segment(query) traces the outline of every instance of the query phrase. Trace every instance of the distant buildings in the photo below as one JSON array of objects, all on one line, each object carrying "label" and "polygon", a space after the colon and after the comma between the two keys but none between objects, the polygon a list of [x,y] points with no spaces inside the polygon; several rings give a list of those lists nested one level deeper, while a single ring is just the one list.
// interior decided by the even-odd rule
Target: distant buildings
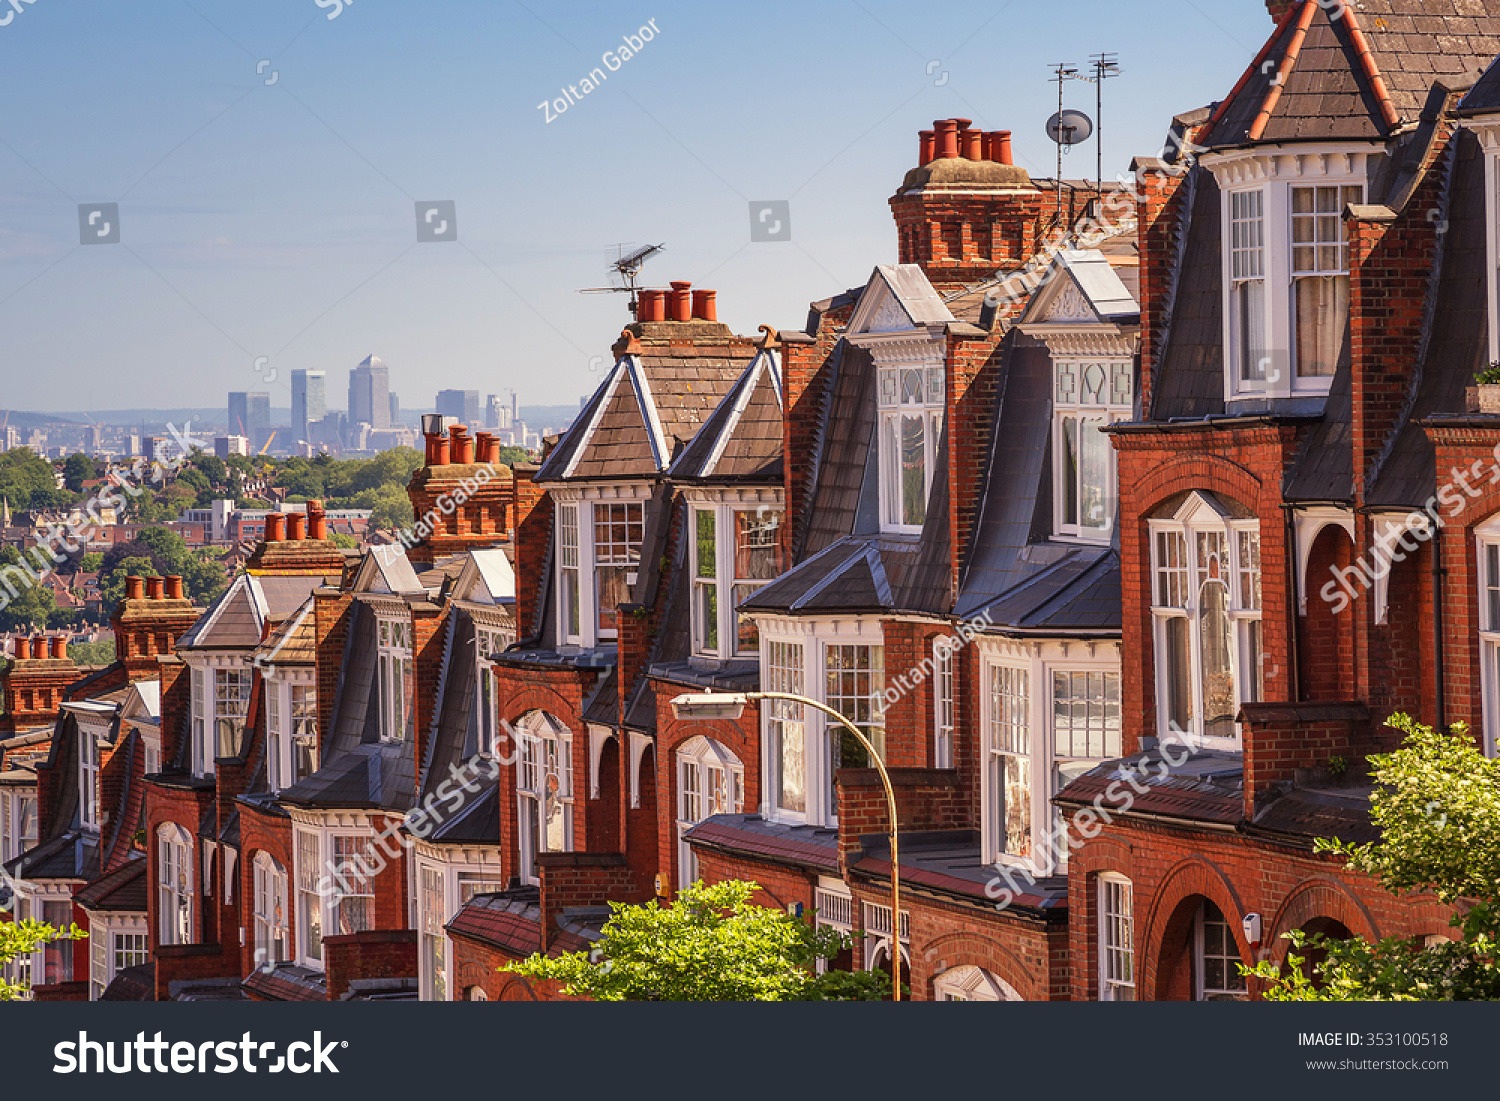
[{"label": "distant buildings", "polygon": [[479,391],[472,390],[444,389],[437,392],[435,412],[440,415],[454,418],[460,423],[477,426],[480,414]]},{"label": "distant buildings", "polygon": [[253,439],[259,430],[269,429],[270,423],[270,403],[269,394],[264,392],[230,392],[228,396],[228,415],[227,426],[231,433],[245,436]]},{"label": "distant buildings", "polygon": [[232,455],[248,456],[250,452],[249,439],[241,434],[215,437],[214,450],[215,455],[221,459],[226,459]]},{"label": "distant buildings", "polygon": [[400,406],[399,395],[392,391],[389,395],[389,419],[392,426],[400,424]]},{"label": "distant buildings", "polygon": [[389,380],[389,370],[378,357],[371,354],[350,372],[348,398],[348,419],[351,425],[364,423],[375,429],[389,428],[391,423],[391,410]]},{"label": "distant buildings", "polygon": [[312,442],[311,427],[326,416],[326,371],[293,370],[292,375],[292,398],[291,423],[294,439],[288,443],[294,443],[298,440]]}]

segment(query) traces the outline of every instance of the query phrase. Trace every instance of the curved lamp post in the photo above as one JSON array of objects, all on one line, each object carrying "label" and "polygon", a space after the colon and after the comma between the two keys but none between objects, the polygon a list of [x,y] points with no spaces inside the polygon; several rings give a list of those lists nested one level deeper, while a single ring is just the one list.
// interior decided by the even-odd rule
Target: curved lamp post
[{"label": "curved lamp post", "polygon": [[880,755],[864,733],[840,712],[816,700],[795,694],[772,691],[757,691],[742,693],[691,693],[678,696],[671,703],[675,718],[680,721],[739,720],[747,703],[760,700],[784,700],[810,707],[837,720],[865,749],[878,772],[885,790],[890,818],[889,839],[891,851],[891,906],[892,910],[891,959],[894,1001],[901,1001],[901,982],[899,854],[899,832],[896,801],[892,784]]}]

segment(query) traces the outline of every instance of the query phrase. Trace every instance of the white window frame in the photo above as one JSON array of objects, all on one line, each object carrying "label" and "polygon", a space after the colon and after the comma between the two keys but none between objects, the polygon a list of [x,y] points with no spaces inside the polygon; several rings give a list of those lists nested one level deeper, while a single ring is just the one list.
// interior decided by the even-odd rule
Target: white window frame
[{"label": "white window frame", "polygon": [[99,778],[101,761],[101,736],[99,731],[90,725],[80,722],[77,726],[79,749],[79,774],[80,820],[84,829],[96,831],[101,827]]},{"label": "white window frame", "polygon": [[254,956],[257,968],[292,962],[293,956],[288,904],[290,884],[289,872],[267,852],[263,850],[256,853],[252,863],[252,904]]},{"label": "white window frame", "polygon": [[415,719],[415,680],[413,623],[409,616],[394,617],[379,615],[377,619],[377,684],[379,695],[378,715],[380,740],[388,744],[401,743],[413,735]]},{"label": "white window frame", "polygon": [[[375,929],[375,875],[362,875],[358,866],[349,868],[352,874],[343,875],[344,866],[362,851],[369,856],[370,865],[378,869],[390,862],[376,847],[374,829],[364,821],[340,821],[323,825],[295,822],[293,832],[293,872],[295,888],[295,952],[297,965],[321,972],[326,967],[321,946],[329,937]],[[368,923],[361,929],[343,929],[341,904],[346,899],[370,899]],[[320,952],[315,956],[309,952],[309,918],[319,917]],[[309,869],[304,839],[310,839],[316,848],[317,864]],[[340,841],[353,848],[353,852],[339,853]],[[326,879],[327,894],[320,892],[319,884]],[[353,888],[346,893],[340,889],[346,885]]]},{"label": "white window frame", "polygon": [[[1500,743],[1500,513],[1475,527],[1476,569],[1477,589],[1476,594],[1481,676],[1481,702],[1483,718],[1484,749],[1488,756],[1495,757]],[[1491,574],[1492,564],[1496,572]]]},{"label": "white window frame", "polygon": [[[924,360],[906,363],[877,363],[877,419],[881,527],[884,532],[917,534],[923,530],[935,472],[942,458],[939,448],[946,411],[946,368],[942,361]],[[924,474],[923,523],[909,523],[905,516],[901,471],[902,449],[902,420],[916,416],[923,421]],[[921,400],[908,400],[909,384],[915,382],[914,373],[921,373]]]},{"label": "white window frame", "polygon": [[[1231,736],[1205,734],[1204,727],[1201,577],[1206,568],[1198,560],[1198,535],[1221,536],[1228,559],[1228,576],[1219,578],[1228,588],[1227,618],[1230,624],[1230,666],[1234,679],[1233,713],[1244,703],[1263,699],[1262,663],[1255,650],[1263,654],[1261,582],[1263,571],[1245,557],[1242,536],[1249,536],[1255,557],[1260,557],[1260,524],[1257,518],[1234,519],[1204,493],[1194,491],[1170,519],[1149,519],[1150,557],[1157,728],[1158,738],[1176,733],[1178,740],[1202,748],[1238,751],[1242,732],[1236,722]],[[1174,732],[1170,700],[1172,689],[1168,634],[1171,620],[1186,620],[1191,717],[1187,726]],[[1163,539],[1180,538],[1185,557],[1180,567],[1163,562]],[[1165,578],[1170,571],[1178,576],[1173,582]],[[1247,600],[1246,578],[1250,586]]]},{"label": "white window frame", "polygon": [[[573,734],[560,720],[544,712],[534,710],[524,717],[519,725],[520,744],[516,775],[521,866],[520,875],[523,882],[539,885],[540,879],[537,857],[544,853],[574,851],[574,831],[575,791],[573,760]],[[557,847],[549,843],[547,824],[554,807],[561,818],[562,837]]]},{"label": "white window frame", "polygon": [[[39,839],[38,802],[35,788],[19,788],[8,790],[0,790],[0,862],[6,862],[20,855],[37,844]],[[30,827],[29,832],[24,825],[29,821]]]},{"label": "white window frame", "polygon": [[[195,776],[210,777],[215,774],[215,761],[220,756],[221,740],[224,735],[220,725],[227,723],[237,742],[242,742],[245,723],[254,682],[248,666],[239,658],[213,654],[191,664],[189,669],[192,746],[192,770]],[[220,707],[229,699],[220,682],[232,677],[242,687],[243,710]]]},{"label": "white window frame", "polygon": [[679,886],[686,887],[699,880],[697,858],[691,847],[683,838],[686,832],[712,815],[744,813],[745,769],[737,755],[717,741],[704,735],[697,735],[677,746],[677,818]]},{"label": "white window frame", "polygon": [[1237,978],[1239,986],[1222,985],[1217,987],[1208,987],[1206,974],[1207,948],[1208,907],[1213,904],[1206,898],[1201,900],[1194,917],[1193,938],[1193,963],[1194,997],[1196,1001],[1239,1001],[1248,999],[1247,981],[1243,978],[1231,973],[1230,968],[1243,963],[1229,918],[1220,911],[1218,924],[1222,925],[1227,950],[1234,954],[1221,956],[1216,953],[1211,957],[1224,963],[1226,980]]},{"label": "white window frame", "polygon": [[[744,578],[736,576],[739,515],[758,518],[761,532],[768,532],[778,545],[783,514],[778,495],[758,503],[727,502],[694,496],[691,500],[689,523],[689,567],[692,590],[692,628],[694,656],[722,659],[753,658],[759,653],[758,637],[749,645],[742,645],[740,639],[741,621],[749,618],[736,613],[737,606],[775,578]],[[715,557],[707,573],[699,555],[698,530],[701,516],[711,516],[714,529]],[[711,624],[702,597],[712,590],[714,606]],[[717,637],[711,640],[707,633],[710,625]]]},{"label": "white window frame", "polygon": [[940,636],[933,641],[932,650],[934,673],[933,677],[934,725],[934,767],[941,769],[955,768],[955,745],[957,706],[957,664],[954,641],[950,636]]},{"label": "white window frame", "polygon": [[89,1001],[98,1001],[118,974],[125,969],[146,962],[150,959],[150,937],[144,916],[126,916],[112,915],[107,918],[92,918],[89,929]]},{"label": "white window frame", "polygon": [[[418,961],[420,998],[424,1001],[438,1000],[434,951],[440,948],[444,1001],[468,1000],[456,980],[456,961],[452,943],[446,932],[446,925],[474,895],[502,891],[506,886],[499,855],[495,850],[456,849],[436,846],[419,840],[415,844],[414,862],[412,866],[413,912],[411,927],[417,931],[419,939]],[[435,896],[428,893],[434,881],[438,887]]]},{"label": "white window frame", "polygon": [[[1348,228],[1341,216],[1347,206],[1363,204],[1366,182],[1361,180],[1356,183],[1320,182],[1295,183],[1290,186],[1289,220],[1292,238],[1292,280],[1289,296],[1291,313],[1292,359],[1291,368],[1300,383],[1305,379],[1331,378],[1337,366],[1336,361],[1327,376],[1303,376],[1297,341],[1297,297],[1300,282],[1324,278],[1345,280],[1345,307],[1343,321],[1338,323],[1340,336],[1349,316],[1350,278]],[[1319,189],[1335,191],[1336,214],[1318,211]],[[1310,212],[1297,212],[1298,193],[1312,191],[1314,210]],[[1313,241],[1299,243],[1296,238],[1299,225],[1313,230]],[[1337,224],[1337,240],[1329,242],[1325,235],[1331,219]],[[1312,266],[1299,271],[1298,266],[1306,259],[1312,260]]]},{"label": "white window frame", "polygon": [[[891,928],[891,907],[886,904],[865,901],[861,907],[863,942],[863,961],[865,970],[889,971],[890,966]],[[900,913],[899,950],[902,964],[909,968],[911,964],[911,912],[904,908]],[[885,959],[877,959],[883,952]]]},{"label": "white window frame", "polygon": [[[1083,462],[1084,432],[1092,421],[1106,425],[1131,419],[1133,412],[1133,362],[1128,356],[1091,358],[1059,357],[1054,359],[1053,478],[1054,536],[1090,543],[1107,543],[1112,539],[1118,502],[1117,464],[1113,448],[1106,437],[1102,441],[1105,457],[1103,496],[1104,523],[1101,527],[1082,523],[1086,487]],[[1078,507],[1078,520],[1069,523],[1065,518],[1069,482],[1067,438],[1064,427],[1069,420],[1080,427],[1075,441],[1079,457],[1072,479]]]},{"label": "white window frame", "polygon": [[[1123,749],[1123,700],[1108,707],[1108,686],[1112,679],[1117,697],[1123,696],[1123,678],[1118,643],[1024,642],[981,636],[978,646],[981,849],[985,864],[1021,868],[1036,876],[1060,875],[1067,870],[1070,833],[1065,832],[1066,821],[1050,801],[1059,789],[1090,768],[1120,756]],[[1100,685],[1100,756],[1079,756],[1058,752],[1057,677],[1086,677],[1086,685]],[[1008,852],[1000,817],[1004,804],[998,760],[1005,756],[1021,757],[1028,762],[1029,812],[1028,852]],[[1024,678],[1025,694],[1007,718],[997,711],[995,684],[997,671]],[[1016,752],[1015,726],[1024,722],[1025,753]]]},{"label": "white window frame", "polygon": [[160,946],[196,944],[197,908],[194,888],[195,878],[194,862],[197,846],[185,828],[175,823],[164,823],[158,828],[156,838],[156,857],[157,935]]},{"label": "white window frame", "polygon": [[[1134,1001],[1136,992],[1136,967],[1134,930],[1135,922],[1132,881],[1126,877],[1115,873],[1099,873],[1095,883],[1097,915],[1096,939],[1098,954],[1098,996],[1100,1001]],[[1128,978],[1120,975],[1110,964],[1122,962],[1128,967]],[[1130,942],[1126,948],[1117,943],[1122,927]],[[1120,996],[1128,991],[1129,997]]]},{"label": "white window frame", "polygon": [[[1368,187],[1368,165],[1387,154],[1384,146],[1371,143],[1330,143],[1289,146],[1264,146],[1204,155],[1200,162],[1213,173],[1221,191],[1223,333],[1226,401],[1327,395],[1332,376],[1298,377],[1295,359],[1295,295],[1293,265],[1292,187]],[[1233,296],[1237,280],[1233,215],[1235,196],[1254,191],[1262,193],[1264,304],[1259,345],[1252,345],[1266,363],[1264,379],[1244,380]]]},{"label": "white window frame", "polygon": [[[316,772],[320,764],[317,686],[315,669],[278,670],[278,676],[266,678],[264,684],[267,707],[267,751],[268,785],[272,793],[277,793]],[[299,758],[310,763],[305,771],[298,768]]]},{"label": "white window frame", "polygon": [[475,750],[478,755],[495,758],[501,727],[498,690],[494,677],[495,664],[489,659],[492,654],[502,652],[512,643],[514,637],[511,633],[475,623],[476,692],[475,711]]},{"label": "white window frame", "polygon": [[[617,485],[570,486],[551,490],[556,509],[555,538],[555,583],[558,589],[556,630],[560,645],[588,650],[617,639],[618,629],[601,628],[598,587],[598,571],[601,566],[596,541],[597,509],[618,506],[640,509],[641,536],[644,540],[651,486],[630,483]],[[627,566],[626,584],[633,587],[636,582],[642,545],[636,544],[633,559],[627,549],[625,560],[614,564]],[[576,573],[577,607],[577,627],[572,626],[568,595],[570,571]]]}]

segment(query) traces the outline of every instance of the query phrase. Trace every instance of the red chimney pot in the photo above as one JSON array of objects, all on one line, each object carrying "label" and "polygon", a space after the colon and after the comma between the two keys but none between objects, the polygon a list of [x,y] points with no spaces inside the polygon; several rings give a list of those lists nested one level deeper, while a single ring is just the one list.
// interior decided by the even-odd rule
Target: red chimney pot
[{"label": "red chimney pot", "polygon": [[676,322],[685,322],[692,320],[691,298],[690,291],[691,283],[686,281],[671,281],[671,290],[668,296],[668,312],[669,320]]},{"label": "red chimney pot", "polygon": [[960,135],[964,158],[975,161],[982,161],[984,156],[985,133],[979,130],[965,129]]},{"label": "red chimney pot", "polygon": [[165,579],[166,583],[166,599],[179,600],[185,599],[184,592],[184,578],[180,575],[167,575]]},{"label": "red chimney pot", "polygon": [[694,290],[692,294],[692,316],[696,319],[713,322],[717,321],[716,308],[716,290]]},{"label": "red chimney pot", "polygon": [[128,576],[126,579],[126,600],[139,600],[144,598],[144,578],[137,576]]},{"label": "red chimney pot", "polygon": [[309,539],[322,541],[327,539],[327,528],[326,513],[321,500],[310,500],[307,504],[308,529],[307,534]]},{"label": "red chimney pot", "polygon": [[935,158],[936,150],[936,131],[932,130],[919,131],[919,167],[927,165]]},{"label": "red chimney pot", "polygon": [[937,146],[935,155],[937,159],[950,159],[959,157],[958,120],[935,120],[936,140]]},{"label": "red chimney pot", "polygon": [[164,598],[164,578],[159,576],[149,576],[145,578],[147,600],[160,600]]},{"label": "red chimney pot", "polygon": [[275,542],[284,541],[286,537],[286,518],[285,514],[273,511],[266,516],[264,538],[266,542]]},{"label": "red chimney pot", "polygon": [[474,462],[474,438],[468,434],[468,426],[461,424],[455,424],[449,427],[451,461],[455,464],[468,464]]},{"label": "red chimney pot", "polygon": [[643,322],[660,322],[666,320],[666,300],[667,292],[660,290],[647,290],[642,292],[640,302],[639,320]]},{"label": "red chimney pot", "polygon": [[50,657],[55,660],[65,660],[67,657],[67,637],[62,635],[56,635],[50,639],[51,652]]},{"label": "red chimney pot", "polygon": [[304,513],[290,513],[287,518],[288,534],[288,541],[303,541],[306,537],[306,528],[307,518]]}]

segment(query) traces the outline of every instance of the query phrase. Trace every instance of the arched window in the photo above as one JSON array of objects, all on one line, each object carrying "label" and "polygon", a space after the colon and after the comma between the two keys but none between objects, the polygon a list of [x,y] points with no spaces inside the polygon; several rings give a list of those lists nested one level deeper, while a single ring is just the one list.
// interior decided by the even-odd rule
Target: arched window
[{"label": "arched window", "polygon": [[1244,1000],[1247,996],[1246,978],[1239,971],[1241,958],[1234,934],[1223,914],[1214,902],[1204,898],[1195,916],[1194,937],[1194,957],[1195,999],[1202,1001]]},{"label": "arched window", "polygon": [[475,985],[468,988],[466,995],[466,1000],[476,1002],[484,1002],[489,1000],[487,993],[482,986]]},{"label": "arched window", "polygon": [[291,961],[287,916],[288,876],[285,868],[265,851],[256,853],[253,863],[253,898],[256,962],[258,967]]},{"label": "arched window", "polygon": [[540,883],[535,859],[542,852],[572,851],[573,844],[572,733],[555,716],[535,710],[522,718],[520,725],[520,757],[517,781],[520,818],[521,878],[530,883]]},{"label": "arched window", "polygon": [[159,943],[163,945],[183,945],[193,943],[193,840],[184,828],[168,822],[160,827],[157,834],[158,876],[158,923]]},{"label": "arched window", "polygon": [[1003,980],[985,970],[973,965],[965,965],[949,969],[934,978],[934,992],[936,1001],[1019,1001],[1023,1000],[1017,991]]},{"label": "arched window", "polygon": [[742,813],[744,804],[744,771],[742,763],[734,753],[717,742],[704,736],[695,736],[677,748],[678,776],[679,884],[686,887],[699,878],[696,856],[681,836],[695,825],[716,814]]}]

